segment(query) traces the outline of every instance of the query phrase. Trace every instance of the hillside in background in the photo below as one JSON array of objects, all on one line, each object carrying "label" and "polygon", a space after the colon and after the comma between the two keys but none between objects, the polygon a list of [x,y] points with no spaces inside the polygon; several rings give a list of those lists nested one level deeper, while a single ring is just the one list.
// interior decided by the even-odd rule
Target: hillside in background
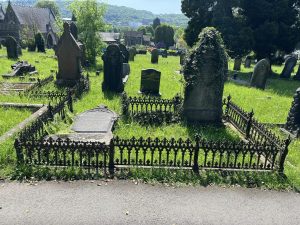
[{"label": "hillside in background", "polygon": [[[137,10],[129,7],[119,6],[107,5],[107,9],[105,17],[106,22],[114,26],[119,27],[129,26],[135,28],[141,25],[147,25],[152,23],[153,19],[159,17],[162,22],[177,26],[186,27],[188,20],[183,14],[162,14],[156,15],[151,12],[144,10]],[[71,17],[71,13],[68,9],[68,2],[64,0],[58,0],[57,3],[60,9],[62,17]],[[11,2],[14,4],[32,6],[35,4],[36,0],[12,0]],[[7,5],[7,1],[0,1],[1,2]]]}]

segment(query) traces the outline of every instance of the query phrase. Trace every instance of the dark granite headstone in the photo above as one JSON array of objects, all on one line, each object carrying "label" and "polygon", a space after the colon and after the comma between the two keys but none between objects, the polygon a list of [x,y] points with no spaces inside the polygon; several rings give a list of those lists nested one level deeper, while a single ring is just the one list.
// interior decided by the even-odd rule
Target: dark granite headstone
[{"label": "dark granite headstone", "polygon": [[266,82],[268,77],[270,73],[270,63],[268,59],[262,59],[262,60],[258,62],[254,68],[250,84],[251,87],[254,87],[259,88],[264,90],[265,88]]},{"label": "dark granite headstone", "polygon": [[159,95],[160,83],[161,76],[161,72],[154,69],[146,69],[141,71],[141,85],[140,92],[143,93],[148,94]]},{"label": "dark granite headstone", "polygon": [[251,59],[248,55],[245,60],[244,68],[245,67],[246,68],[250,68],[251,66]]},{"label": "dark granite headstone", "polygon": [[151,63],[153,64],[157,64],[159,59],[159,53],[158,49],[153,49],[151,53]]},{"label": "dark granite headstone", "polygon": [[296,67],[297,62],[297,58],[294,56],[290,56],[286,59],[285,64],[285,66],[280,76],[281,78],[285,78],[289,79],[291,77],[291,73],[293,72],[295,65]]},{"label": "dark granite headstone", "polygon": [[117,45],[109,45],[106,50],[106,51],[102,57],[102,59],[104,63],[104,80],[102,85],[102,89],[104,90],[108,90],[116,92],[123,92],[124,90],[123,77],[123,68],[124,56],[120,50],[119,46]]},{"label": "dark granite headstone", "polygon": [[209,123],[218,124],[222,122],[222,116],[224,81],[226,66],[226,53],[223,44],[220,40],[222,39],[220,34],[215,28],[204,28],[200,35],[200,39],[189,55],[184,66],[184,77],[186,82],[185,91],[185,95],[183,107],[183,114],[189,122]]},{"label": "dark granite headstone", "polygon": [[122,62],[127,63],[129,62],[129,53],[125,45],[121,44],[119,44],[120,51],[121,51],[124,57],[124,61]]},{"label": "dark granite headstone", "polygon": [[10,59],[17,59],[18,57],[18,46],[17,42],[13,37],[9,36],[10,37],[7,37],[5,45],[6,45],[7,51],[7,57]]},{"label": "dark granite headstone", "polygon": [[300,88],[298,88],[295,95],[294,96],[294,100],[288,116],[287,121],[285,125],[285,129],[287,130],[297,137],[300,137]]},{"label": "dark granite headstone", "polygon": [[69,81],[75,81],[80,79],[81,77],[81,62],[82,50],[80,46],[80,43],[76,41],[72,34],[70,32],[70,27],[68,23],[64,23],[64,31],[59,41],[55,52],[57,56],[58,60],[58,67],[59,69],[57,77],[58,80]]}]

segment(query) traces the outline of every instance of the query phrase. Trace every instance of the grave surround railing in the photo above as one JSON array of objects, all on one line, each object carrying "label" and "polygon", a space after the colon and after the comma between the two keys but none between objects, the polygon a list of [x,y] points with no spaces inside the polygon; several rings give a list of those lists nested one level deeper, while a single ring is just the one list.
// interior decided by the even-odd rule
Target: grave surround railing
[{"label": "grave surround railing", "polygon": [[[276,170],[283,174],[284,168],[284,164],[288,151],[290,140],[282,141],[263,125],[257,122],[253,117],[254,113],[247,113],[233,103],[230,97],[223,101],[225,106],[224,118],[238,129],[250,142],[214,141],[207,141],[198,136],[193,141],[189,139],[162,139],[142,138],[123,139],[116,137],[112,139],[108,146],[102,143],[80,142],[59,139],[57,140],[49,139],[47,140],[41,139],[43,132],[36,136],[32,135],[26,139],[16,139],[15,146],[19,163],[23,163],[61,167],[71,166],[84,168],[91,172],[92,169],[98,173],[100,169],[108,169],[112,175],[116,168],[133,167],[151,168],[190,169],[197,173],[202,169],[250,170],[265,171]],[[29,132],[37,132],[38,129],[35,128]],[[56,110],[59,111],[60,107]]]}]

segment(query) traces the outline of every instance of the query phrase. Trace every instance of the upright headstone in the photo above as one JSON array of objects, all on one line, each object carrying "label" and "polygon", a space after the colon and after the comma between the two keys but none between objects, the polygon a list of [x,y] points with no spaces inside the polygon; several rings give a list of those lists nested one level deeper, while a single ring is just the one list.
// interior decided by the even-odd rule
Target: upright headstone
[{"label": "upright headstone", "polygon": [[102,59],[104,63],[104,80],[102,85],[102,89],[105,90],[109,90],[115,92],[123,92],[124,90],[123,77],[123,66],[124,56],[121,51],[119,46],[117,45],[109,45],[106,50],[106,51],[102,57]]},{"label": "upright headstone", "polygon": [[295,80],[296,80],[300,81],[300,66],[299,64],[298,69],[296,75],[292,78]]},{"label": "upright headstone", "polygon": [[10,59],[17,59],[18,57],[18,46],[17,42],[13,37],[9,36],[10,37],[7,37],[5,45],[6,45],[7,51],[7,57]]},{"label": "upright headstone", "polygon": [[251,57],[249,56],[247,56],[245,60],[244,68],[245,67],[246,68],[250,68],[251,66]]},{"label": "upright headstone", "polygon": [[140,92],[142,93],[149,94],[158,95],[161,93],[159,92],[160,86],[161,72],[154,69],[146,69],[141,71],[141,85]]},{"label": "upright headstone", "polygon": [[70,31],[73,36],[75,39],[76,40],[78,40],[78,29],[75,23],[73,22],[71,22],[70,25]]},{"label": "upright headstone", "polygon": [[185,96],[183,110],[184,115],[188,121],[192,122],[211,123],[218,124],[222,122],[222,102],[224,86],[224,80],[226,68],[226,53],[220,33],[214,28],[204,28],[199,36],[199,41],[193,49],[185,63],[184,68],[184,77],[186,81],[185,92]]},{"label": "upright headstone", "polygon": [[291,73],[293,72],[295,65],[296,67],[297,62],[297,58],[294,56],[290,56],[286,59],[285,64],[285,66],[280,76],[281,78],[285,78],[289,79],[291,77]]},{"label": "upright headstone", "polygon": [[64,31],[59,41],[55,52],[57,56],[58,60],[58,72],[57,76],[58,82],[62,81],[65,83],[73,83],[81,78],[81,61],[82,51],[79,42],[78,43],[70,32],[70,27],[68,23],[64,23]]},{"label": "upright headstone", "polygon": [[254,70],[251,79],[250,86],[253,87],[259,88],[264,90],[265,88],[266,82],[269,75],[271,71],[270,70],[270,63],[268,59],[263,59],[259,61],[254,68]]},{"label": "upright headstone", "polygon": [[287,119],[287,123],[285,125],[285,129],[292,133],[293,134],[297,137],[300,137],[300,88],[298,88],[295,95],[294,96],[294,100]]},{"label": "upright headstone", "polygon": [[167,50],[163,50],[161,54],[163,58],[168,58],[168,54]]},{"label": "upright headstone", "polygon": [[181,53],[180,56],[180,65],[184,65],[185,60],[186,56],[186,54],[185,53]]},{"label": "upright headstone", "polygon": [[125,45],[121,44],[119,44],[119,48],[122,53],[124,57],[124,61],[122,62],[127,63],[129,62],[129,53]]},{"label": "upright headstone", "polygon": [[129,49],[129,61],[134,61],[136,53],[136,49],[132,47],[132,48]]},{"label": "upright headstone", "polygon": [[151,53],[151,63],[153,64],[157,64],[159,59],[159,53],[158,49],[153,49]]}]

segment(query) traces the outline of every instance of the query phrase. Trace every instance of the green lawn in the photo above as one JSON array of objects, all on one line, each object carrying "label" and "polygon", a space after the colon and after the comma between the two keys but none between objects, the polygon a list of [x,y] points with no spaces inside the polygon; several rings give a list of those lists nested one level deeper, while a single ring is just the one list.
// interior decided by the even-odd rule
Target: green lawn
[{"label": "green lawn", "polygon": [[[300,82],[292,81],[286,81],[278,79],[269,79],[266,90],[263,91],[229,82],[225,84],[224,98],[231,95],[234,102],[246,110],[249,111],[253,109],[256,117],[260,122],[280,124],[285,123],[292,101],[295,90],[300,86]],[[196,133],[200,133],[204,137],[208,139],[221,139],[225,138],[234,140],[238,140],[238,135],[228,128],[223,128],[219,129],[208,126],[204,127],[194,126],[188,126],[184,123],[156,126],[142,126],[135,122],[125,120],[120,117],[114,133],[122,138],[141,137],[156,137],[193,138]],[[160,89],[163,98],[172,98],[178,93],[183,94],[183,77],[177,72],[180,70],[179,57],[159,58],[159,64],[155,65],[150,63],[150,55],[136,55],[135,62],[131,62],[131,74],[125,89],[129,96],[139,96],[138,92],[140,87],[141,69],[154,68],[162,71],[162,77]],[[121,112],[121,102],[120,95],[111,93],[103,94],[101,87],[103,76],[102,72],[98,78],[95,74],[95,69],[90,69],[89,72],[91,83],[91,89],[89,93],[84,95],[80,100],[74,103],[74,114],[68,113],[68,123],[58,122],[53,124],[50,130],[56,133],[66,133],[70,131],[70,126],[75,115],[103,104],[120,114]],[[294,141],[291,145],[286,164],[286,174],[292,184],[300,188],[300,141]],[[48,51],[47,54],[35,53],[29,53],[23,51],[23,57],[33,64],[36,60],[40,61],[36,65],[40,72],[41,76],[46,77],[50,75],[50,69],[57,70],[57,64],[55,59],[53,59],[53,51]],[[4,101],[23,102],[41,102],[41,100],[34,100],[23,98],[16,96],[0,96],[0,101]],[[0,64],[5,66],[0,68],[0,73],[6,73],[9,69],[12,62],[0,56]],[[10,142],[6,144],[1,150],[6,152],[6,157],[14,152]],[[254,68],[246,69],[242,67],[240,75],[243,79],[249,79],[249,73]],[[43,90],[55,90],[54,85],[48,85]],[[273,71],[279,73],[283,68],[277,67],[273,67]],[[102,61],[99,56],[98,61],[100,68]],[[0,49],[0,55],[4,54],[4,50]],[[281,134],[276,128],[274,131]],[[232,69],[232,61],[230,66]],[[283,134],[281,138],[285,138]]]}]

